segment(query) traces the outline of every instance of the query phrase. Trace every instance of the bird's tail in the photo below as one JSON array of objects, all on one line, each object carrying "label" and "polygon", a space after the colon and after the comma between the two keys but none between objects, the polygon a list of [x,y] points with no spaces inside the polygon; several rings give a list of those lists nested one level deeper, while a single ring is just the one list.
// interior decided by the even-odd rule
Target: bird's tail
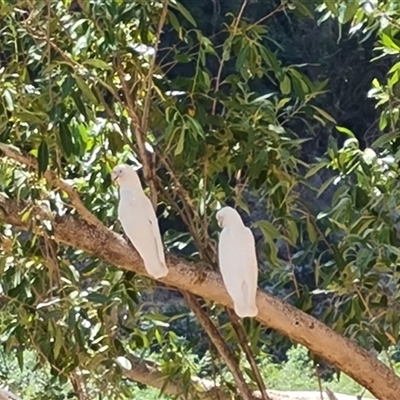
[{"label": "bird's tail", "polygon": [[234,306],[235,312],[240,318],[249,317],[255,317],[258,313],[258,309],[256,303],[256,298],[252,294],[250,290],[246,281],[242,282],[240,293],[241,293],[241,299],[240,303],[235,301]]},{"label": "bird's tail", "polygon": [[244,304],[239,304],[235,303],[234,306],[235,312],[240,318],[249,317],[255,317],[258,313],[258,309],[255,303],[254,301],[254,303]]},{"label": "bird's tail", "polygon": [[145,267],[148,273],[154,277],[155,279],[159,279],[165,277],[168,273],[169,272],[165,262],[162,262],[157,259],[151,262],[149,262],[145,263]]}]

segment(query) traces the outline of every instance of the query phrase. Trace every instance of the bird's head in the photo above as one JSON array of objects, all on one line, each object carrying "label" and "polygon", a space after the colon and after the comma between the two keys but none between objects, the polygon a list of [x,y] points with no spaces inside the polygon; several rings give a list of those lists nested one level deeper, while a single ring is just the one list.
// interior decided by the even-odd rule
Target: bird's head
[{"label": "bird's head", "polygon": [[237,211],[233,208],[229,206],[225,206],[218,211],[216,215],[217,222],[219,227],[222,228],[226,227],[228,225],[236,225],[238,224],[243,225],[243,223],[240,216]]},{"label": "bird's head", "polygon": [[125,164],[121,164],[114,167],[111,175],[112,181],[119,185],[119,186],[128,185],[135,187],[140,187],[141,189],[141,184],[138,176],[136,172],[133,168]]}]

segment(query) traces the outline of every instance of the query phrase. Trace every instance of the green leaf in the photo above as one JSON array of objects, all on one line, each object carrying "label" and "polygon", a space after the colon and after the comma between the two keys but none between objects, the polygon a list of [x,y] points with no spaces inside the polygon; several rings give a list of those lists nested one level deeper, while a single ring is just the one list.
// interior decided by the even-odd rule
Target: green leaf
[{"label": "green leaf", "polygon": [[88,59],[84,61],[83,60],[83,64],[92,66],[96,68],[111,70],[112,68],[109,64],[102,60],[98,59]]},{"label": "green leaf", "polygon": [[280,74],[282,71],[278,60],[275,54],[270,51],[270,50],[263,46],[259,46],[259,49],[261,56],[266,63],[273,69],[276,74]]},{"label": "green leaf", "polygon": [[[34,113],[27,111],[23,111],[21,112],[15,112],[15,117],[20,119],[20,120],[24,122],[42,124],[45,120],[44,118]],[[48,115],[44,116],[47,117],[47,116]]]},{"label": "green leaf", "polygon": [[277,259],[278,252],[277,247],[270,236],[269,235],[265,236],[264,234],[264,237],[269,249],[268,256],[268,258],[272,265],[276,265],[275,266],[279,264],[278,257]]},{"label": "green leaf", "polygon": [[203,128],[200,124],[196,118],[193,118],[187,115],[185,117],[185,121],[192,127],[192,131],[195,133],[194,137],[197,137],[198,135],[202,138],[206,137],[205,136],[205,134]]},{"label": "green leaf", "polygon": [[287,233],[288,238],[293,246],[295,246],[297,242],[299,235],[299,233],[296,222],[292,220],[288,219],[290,220],[287,220],[288,230],[288,235]]},{"label": "green leaf", "polygon": [[97,105],[98,103],[97,99],[88,85],[83,79],[77,76],[75,76],[75,79],[78,86],[82,93],[87,99],[88,100],[94,104]]},{"label": "green leaf", "polygon": [[86,298],[88,300],[91,302],[101,304],[107,304],[109,300],[108,297],[102,294],[93,292],[87,295]]},{"label": "green leaf", "polygon": [[272,239],[276,239],[281,238],[281,235],[279,231],[273,224],[266,220],[259,220],[261,221],[257,221],[254,225],[260,228],[264,236],[265,237],[269,237]]},{"label": "green leaf", "polygon": [[65,122],[60,122],[59,125],[59,135],[60,139],[61,147],[64,153],[67,158],[71,155],[73,151],[73,147],[72,134],[68,126]]},{"label": "green leaf", "polygon": [[383,44],[387,47],[388,47],[397,51],[400,51],[400,46],[395,43],[393,39],[384,33],[381,33],[381,38],[382,44]]},{"label": "green leaf", "polygon": [[322,185],[318,191],[317,196],[317,197],[321,196],[322,193],[334,182],[337,177],[335,176],[333,176],[325,181],[323,185]]},{"label": "green leaf", "polygon": [[181,132],[177,146],[174,152],[175,157],[176,156],[182,153],[183,149],[184,149],[184,145],[186,129],[182,129]]},{"label": "green leaf", "polygon": [[317,235],[314,227],[312,223],[311,222],[309,217],[307,217],[306,222],[307,230],[309,238],[312,243],[315,243],[317,239]]},{"label": "green leaf", "polygon": [[178,32],[180,31],[181,27],[178,19],[172,11],[169,11],[168,14],[168,20],[174,29]]},{"label": "green leaf", "polygon": [[355,137],[354,133],[350,130],[347,128],[340,126],[336,126],[335,128],[340,132],[345,134],[351,137]]},{"label": "green leaf", "polygon": [[175,2],[177,3],[172,3],[171,6],[175,7],[185,18],[188,22],[190,22],[194,27],[198,27],[197,26],[196,22],[190,13],[180,2]]},{"label": "green leaf", "polygon": [[295,4],[296,8],[302,15],[307,17],[311,19],[314,19],[314,15],[312,11],[303,3],[305,3],[304,0],[293,0],[294,4]]},{"label": "green leaf", "polygon": [[60,329],[56,324],[54,328],[55,332],[55,339],[53,345],[53,354],[55,359],[59,358],[58,357],[63,344],[64,344],[64,340],[62,336],[62,333]]},{"label": "green leaf", "polygon": [[329,10],[330,11],[335,15],[337,16],[338,13],[337,8],[336,1],[334,0],[324,0],[324,2]]},{"label": "green leaf", "polygon": [[291,89],[291,83],[290,79],[286,74],[283,79],[280,83],[280,89],[282,93],[282,94],[286,95],[290,93]]},{"label": "green leaf", "polygon": [[328,162],[319,162],[311,168],[310,169],[306,174],[304,178],[307,179],[319,172],[322,169],[327,167],[328,166]]},{"label": "green leaf", "polygon": [[283,98],[281,99],[280,99],[276,107],[277,109],[278,110],[282,108],[288,103],[291,101],[291,98]]},{"label": "green leaf", "polygon": [[14,111],[14,104],[12,96],[9,90],[7,89],[5,89],[3,93],[3,96],[5,100],[7,109],[10,111]]},{"label": "green leaf", "polygon": [[322,117],[331,122],[334,124],[337,124],[336,120],[328,113],[320,108],[316,106],[312,105],[310,106],[317,111]]},{"label": "green leaf", "polygon": [[38,152],[38,169],[39,177],[41,177],[46,171],[48,166],[49,160],[49,153],[48,146],[45,140],[42,140],[41,144],[39,145]]},{"label": "green leaf", "polygon": [[371,147],[377,148],[375,147],[381,147],[394,140],[398,138],[399,134],[399,132],[389,132],[391,133],[387,133],[381,136],[376,140],[372,143]]},{"label": "green leaf", "polygon": [[77,90],[76,92],[72,92],[71,95],[79,112],[84,116],[87,121],[88,119],[88,114],[85,106],[83,102],[82,101],[81,97],[78,93]]},{"label": "green leaf", "polygon": [[352,20],[358,9],[359,5],[359,0],[350,0],[348,3],[344,14],[342,23],[344,24]]}]

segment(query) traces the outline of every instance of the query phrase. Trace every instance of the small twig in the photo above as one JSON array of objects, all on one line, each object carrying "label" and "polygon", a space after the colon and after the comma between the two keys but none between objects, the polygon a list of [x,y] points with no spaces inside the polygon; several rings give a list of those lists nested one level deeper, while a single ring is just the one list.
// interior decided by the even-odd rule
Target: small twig
[{"label": "small twig", "polygon": [[[248,0],[244,0],[242,4],[241,8],[237,17],[234,24],[232,37],[236,36],[237,30],[244,11],[246,6],[248,2]],[[217,74],[215,88],[214,90],[216,94],[218,92],[221,83],[221,79],[222,73],[225,63],[223,59],[220,60],[219,68]],[[214,98],[212,106],[212,110],[210,114],[215,115],[217,103],[217,98]]]},{"label": "small twig", "polygon": [[157,152],[157,154],[161,162],[165,167],[173,182],[176,190],[179,195],[180,195],[182,202],[188,206],[188,208],[195,212],[196,208],[189,194],[185,188],[184,188],[179,179],[176,175],[168,160],[159,152]]},{"label": "small twig", "polygon": [[135,105],[130,93],[130,88],[125,78],[125,73],[122,66],[120,58],[116,56],[116,61],[115,65],[119,78],[126,102],[126,106],[132,125],[132,131],[135,136],[140,157],[143,167],[143,171],[145,179],[150,189],[150,198],[154,208],[157,208],[157,195],[155,175],[153,175],[153,171],[151,167],[151,160],[145,146],[146,140],[146,133],[142,129],[141,119],[138,113]]},{"label": "small twig", "polygon": [[182,292],[189,306],[194,313],[199,322],[208,335],[211,341],[218,351],[218,352],[230,370],[243,399],[246,400],[253,400],[254,398],[252,393],[240,371],[239,366],[223,339],[221,335],[211,320],[206,313],[205,314],[194,296],[187,292]]},{"label": "small twig", "polygon": [[[316,372],[319,389],[320,395],[321,400],[325,400],[323,399],[324,395],[323,397],[323,392],[321,380],[320,374],[317,367],[316,368]],[[327,391],[328,396],[329,398],[329,394]],[[335,397],[334,398],[337,400]]]},{"label": "small twig", "polygon": [[295,273],[295,267],[293,263],[290,247],[287,241],[285,239],[285,245],[287,253],[288,259],[292,274],[293,281],[295,288],[296,293],[298,298],[300,298],[300,291],[299,286]]},{"label": "small twig", "polygon": [[[184,222],[188,227],[190,232],[194,238],[202,258],[213,263],[215,262],[216,254],[212,246],[209,246],[210,240],[206,227],[203,224],[204,240],[197,234],[197,230],[193,221],[197,221],[202,222],[199,213],[188,192],[184,187],[166,158],[161,153],[156,151],[158,158],[166,169],[172,180],[174,185],[174,191],[178,194],[183,206],[183,211],[177,205],[175,207],[180,214]],[[171,205],[176,202],[171,201]]]},{"label": "small twig", "polygon": [[[368,313],[369,317],[373,324],[374,325],[379,329],[379,326],[377,326],[374,320],[375,317],[370,308],[366,300],[359,289],[355,284],[354,286],[355,290],[357,294],[364,306],[367,313]],[[388,349],[383,350],[387,358],[390,367],[393,372],[395,373],[395,369],[393,363],[387,350]]]},{"label": "small twig", "polygon": [[153,76],[155,68],[157,55],[159,46],[160,38],[166,19],[168,13],[169,1],[171,0],[165,0],[162,12],[160,18],[158,26],[157,31],[154,48],[154,53],[152,57],[147,77],[146,78],[144,86],[146,93],[144,104],[142,119],[141,129],[144,134],[146,134],[148,127],[148,122],[150,109],[150,105],[152,90]]},{"label": "small twig", "polygon": [[248,26],[248,29],[250,29],[258,25],[268,19],[276,13],[284,10],[287,4],[287,1],[283,1],[276,9],[264,16],[252,24]]},{"label": "small twig", "polygon": [[[330,400],[338,400],[334,393],[328,388],[326,388],[325,391],[329,399]],[[322,388],[321,390],[321,397],[322,395]]]},{"label": "small twig", "polygon": [[[47,48],[48,66],[51,65],[51,47],[50,43],[51,31],[51,4],[50,0],[47,0],[47,33],[46,31],[47,36],[47,40],[48,44]],[[53,101],[52,82],[52,77],[50,72],[48,76],[49,82],[49,94],[50,104],[53,105]]]},{"label": "small twig", "polygon": [[[87,222],[93,225],[104,228],[104,226],[99,219],[90,212],[83,203],[74,188],[64,181],[58,178],[55,172],[48,170],[44,173],[44,177],[51,186],[58,188],[66,193],[79,215]],[[38,171],[38,167],[36,159],[31,156],[20,153],[4,143],[0,143],[0,151],[7,157],[21,164],[24,164],[33,170]]]},{"label": "small twig", "polygon": [[79,400],[85,400],[86,397],[80,380],[76,373],[77,372],[73,372],[69,377],[70,380],[75,393],[78,399]]},{"label": "small twig", "polygon": [[264,400],[271,400],[267,393],[265,385],[254,357],[251,349],[247,342],[247,339],[243,328],[240,323],[240,321],[236,314],[230,309],[226,307],[226,311],[231,321],[234,330],[237,336],[239,343],[243,350],[251,367],[256,382],[259,389],[261,393],[261,398]]}]

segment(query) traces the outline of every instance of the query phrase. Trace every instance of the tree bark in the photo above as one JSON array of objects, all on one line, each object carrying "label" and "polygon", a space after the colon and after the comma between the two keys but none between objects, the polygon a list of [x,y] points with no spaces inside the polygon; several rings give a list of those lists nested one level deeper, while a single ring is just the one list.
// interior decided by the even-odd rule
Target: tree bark
[{"label": "tree bark", "polygon": [[[325,325],[314,318],[260,290],[257,295],[257,304],[259,312],[256,318],[260,323],[273,329],[303,345],[322,358],[354,379],[368,390],[380,400],[398,400],[400,391],[400,379],[387,367],[376,358],[350,340],[341,336]],[[143,262],[137,252],[119,235],[101,226],[87,223],[72,216],[53,216],[54,237],[57,242],[80,249],[118,267],[148,276],[144,268]],[[180,258],[171,255],[166,258],[170,273],[160,281],[168,285],[232,308],[232,302],[224,287],[219,273],[203,269]],[[0,219],[7,223],[24,230],[30,230],[35,229],[35,222],[31,218],[25,221],[21,221],[21,213],[28,204],[14,201],[0,195],[0,207],[4,214]],[[46,216],[47,210],[35,206],[34,213]],[[42,233],[36,229],[38,234]]]}]

